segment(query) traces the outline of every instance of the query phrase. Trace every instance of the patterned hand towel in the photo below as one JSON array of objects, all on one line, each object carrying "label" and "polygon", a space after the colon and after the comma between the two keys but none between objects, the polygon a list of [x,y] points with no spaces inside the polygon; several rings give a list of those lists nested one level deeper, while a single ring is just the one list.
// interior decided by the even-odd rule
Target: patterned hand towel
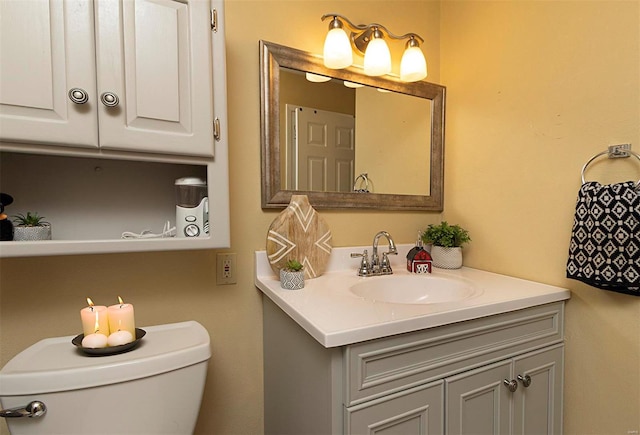
[{"label": "patterned hand towel", "polygon": [[608,185],[602,185],[596,182],[587,182],[582,185],[578,194],[567,265],[567,277],[578,280],[601,289],[640,296],[640,196],[633,181]]}]

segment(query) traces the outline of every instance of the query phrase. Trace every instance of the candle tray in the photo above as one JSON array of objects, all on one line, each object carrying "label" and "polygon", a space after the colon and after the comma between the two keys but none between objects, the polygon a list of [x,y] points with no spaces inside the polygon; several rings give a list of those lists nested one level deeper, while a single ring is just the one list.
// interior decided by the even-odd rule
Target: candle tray
[{"label": "candle tray", "polygon": [[123,353],[134,349],[146,334],[145,330],[139,328],[135,328],[136,336],[134,341],[122,345],[114,346],[110,346],[102,348],[88,348],[82,346],[82,341],[84,337],[84,334],[80,334],[72,339],[72,344],[76,346],[80,351],[87,355],[94,356],[105,356]]}]

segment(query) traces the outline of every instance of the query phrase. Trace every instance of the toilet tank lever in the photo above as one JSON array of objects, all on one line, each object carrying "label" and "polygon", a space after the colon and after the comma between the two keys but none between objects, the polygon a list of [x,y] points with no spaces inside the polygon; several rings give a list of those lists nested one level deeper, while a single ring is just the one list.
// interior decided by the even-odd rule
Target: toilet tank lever
[{"label": "toilet tank lever", "polygon": [[0,417],[7,418],[27,417],[32,418],[37,418],[43,416],[46,412],[47,409],[44,403],[40,401],[33,401],[26,405],[27,406],[13,408],[4,410],[0,410]]}]

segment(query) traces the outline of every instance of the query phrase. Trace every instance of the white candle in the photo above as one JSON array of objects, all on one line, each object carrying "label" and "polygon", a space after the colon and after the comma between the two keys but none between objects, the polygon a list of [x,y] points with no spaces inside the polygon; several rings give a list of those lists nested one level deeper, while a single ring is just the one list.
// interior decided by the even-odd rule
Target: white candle
[{"label": "white candle", "polygon": [[107,347],[107,340],[108,342],[107,336],[99,333],[94,333],[87,335],[83,338],[82,342],[82,346],[86,348],[102,348]]},{"label": "white candle", "polygon": [[107,342],[108,346],[117,346],[126,344],[134,341],[132,334],[128,331],[122,330],[113,333],[109,335]]},{"label": "white candle", "polygon": [[128,331],[134,339],[136,335],[135,330],[134,308],[132,304],[124,303],[119,295],[118,297],[119,303],[108,307],[109,324],[111,332],[124,331]]},{"label": "white candle", "polygon": [[90,298],[86,298],[89,306],[84,308],[80,311],[83,328],[83,332],[85,336],[98,332],[106,336],[109,335],[108,311],[106,306],[95,306]]}]

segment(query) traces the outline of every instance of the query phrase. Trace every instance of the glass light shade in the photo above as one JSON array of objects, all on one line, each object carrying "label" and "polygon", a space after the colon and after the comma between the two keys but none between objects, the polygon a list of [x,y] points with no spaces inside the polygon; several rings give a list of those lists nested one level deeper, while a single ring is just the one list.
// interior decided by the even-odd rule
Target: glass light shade
[{"label": "glass light shade", "polygon": [[345,86],[349,88],[355,89],[356,88],[364,87],[364,85],[362,84],[346,81],[344,81],[344,86]]},{"label": "glass light shade", "polygon": [[379,76],[387,74],[391,72],[391,57],[389,49],[383,38],[374,38],[369,42],[365,52],[364,61],[364,73],[370,76]]},{"label": "glass light shade", "polygon": [[328,77],[308,72],[306,72],[306,79],[310,82],[317,83],[321,83],[326,82],[331,80],[331,77]]},{"label": "glass light shade", "polygon": [[400,77],[402,81],[413,82],[424,79],[427,75],[427,68],[426,61],[422,52],[418,46],[411,46],[406,48],[406,49],[401,60],[400,73]]},{"label": "glass light shade", "polygon": [[350,66],[353,62],[353,56],[349,38],[346,33],[342,28],[332,28],[327,34],[324,45],[324,64],[327,68],[336,69],[341,69]]}]

